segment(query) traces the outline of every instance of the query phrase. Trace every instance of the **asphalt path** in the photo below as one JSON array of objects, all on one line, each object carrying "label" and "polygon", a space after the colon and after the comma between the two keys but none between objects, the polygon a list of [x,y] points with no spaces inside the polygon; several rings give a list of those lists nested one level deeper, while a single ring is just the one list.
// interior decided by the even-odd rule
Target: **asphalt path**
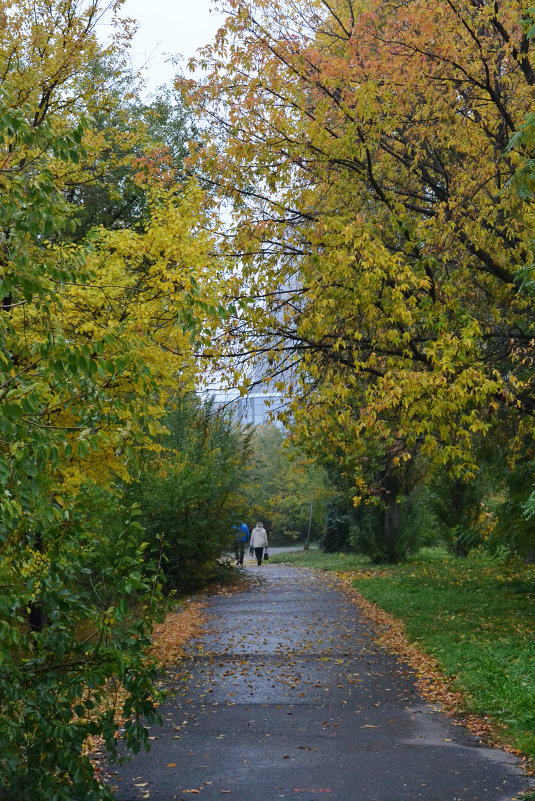
[{"label": "asphalt path", "polygon": [[315,801],[319,798],[339,801],[513,801],[530,785],[513,758],[500,750],[487,748],[461,726],[452,722],[418,696],[410,669],[375,643],[373,631],[333,576],[269,563],[258,567],[249,559],[243,569],[253,582],[247,591],[235,594],[207,596],[208,632],[189,644],[188,657],[163,677],[170,694],[161,710],[164,722],[150,731],[152,749],[136,756],[127,765],[110,767],[109,780],[118,801],[186,801],[199,795],[205,801],[228,798],[234,801]]}]

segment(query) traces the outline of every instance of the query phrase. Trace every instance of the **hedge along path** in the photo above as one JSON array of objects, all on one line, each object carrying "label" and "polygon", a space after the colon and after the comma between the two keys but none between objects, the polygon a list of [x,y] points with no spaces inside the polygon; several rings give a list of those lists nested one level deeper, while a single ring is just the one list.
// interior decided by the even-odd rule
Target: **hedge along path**
[{"label": "hedge along path", "polygon": [[393,616],[372,602],[363,597],[353,585],[354,580],[370,577],[369,571],[333,571],[342,583],[343,589],[358,607],[366,619],[372,623],[376,632],[375,640],[380,646],[397,655],[415,671],[415,682],[419,694],[428,701],[439,706],[441,712],[469,730],[487,744],[520,757],[520,763],[524,771],[529,775],[535,775],[535,764],[519,750],[504,741],[504,735],[498,723],[489,716],[482,716],[471,713],[468,709],[468,700],[466,694],[453,687],[455,681],[446,675],[441,665],[434,657],[420,649],[407,635],[404,622]]}]

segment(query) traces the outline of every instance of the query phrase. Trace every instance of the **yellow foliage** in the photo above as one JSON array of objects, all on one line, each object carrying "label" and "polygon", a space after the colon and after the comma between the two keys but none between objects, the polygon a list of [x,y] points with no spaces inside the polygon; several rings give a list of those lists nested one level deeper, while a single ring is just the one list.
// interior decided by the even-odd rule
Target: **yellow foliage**
[{"label": "yellow foliage", "polygon": [[[504,0],[491,4],[419,0],[407,4],[378,0],[326,3],[314,0],[297,8],[293,3],[232,0],[230,18],[201,56],[209,77],[198,84],[181,82],[184,97],[201,116],[208,109],[211,128],[205,140],[192,155],[219,185],[221,194],[234,201],[234,222],[228,237],[230,251],[243,254],[243,269],[235,293],[258,299],[246,312],[248,339],[230,341],[237,349],[269,351],[273,367],[291,374],[293,402],[288,418],[309,448],[339,462],[358,484],[361,470],[369,470],[370,450],[401,468],[417,450],[464,475],[474,471],[472,440],[492,429],[496,404],[506,413],[513,428],[534,433],[531,415],[534,403],[532,298],[518,289],[519,265],[532,263],[535,203],[519,197],[508,184],[519,158],[506,152],[507,142],[533,104],[532,53],[520,23],[522,9],[516,0]],[[212,130],[218,125],[225,146]]]}]

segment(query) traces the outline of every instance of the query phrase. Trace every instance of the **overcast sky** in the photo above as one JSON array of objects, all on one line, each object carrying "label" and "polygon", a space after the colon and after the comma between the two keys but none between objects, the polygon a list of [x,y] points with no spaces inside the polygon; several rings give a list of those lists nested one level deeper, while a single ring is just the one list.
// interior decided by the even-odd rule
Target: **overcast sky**
[{"label": "overcast sky", "polygon": [[146,61],[148,63],[144,73],[149,91],[171,80],[174,74],[173,66],[165,62],[167,54],[184,56],[184,68],[188,59],[196,54],[196,50],[211,41],[217,29],[224,22],[224,17],[212,10],[212,0],[126,0],[122,8],[122,14],[138,20],[138,30],[132,46],[132,59],[134,68],[140,68]]}]

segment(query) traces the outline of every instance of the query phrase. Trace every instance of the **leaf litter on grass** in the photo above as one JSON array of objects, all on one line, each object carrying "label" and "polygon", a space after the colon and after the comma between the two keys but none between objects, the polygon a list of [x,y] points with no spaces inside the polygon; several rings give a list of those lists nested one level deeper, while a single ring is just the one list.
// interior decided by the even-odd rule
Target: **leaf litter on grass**
[{"label": "leaf litter on grass", "polygon": [[[335,575],[340,579],[346,593],[357,604],[364,615],[374,626],[377,633],[375,638],[379,645],[400,657],[415,673],[415,680],[418,691],[428,702],[438,705],[443,713],[452,718],[458,725],[462,725],[487,744],[520,757],[523,769],[530,775],[535,775],[535,767],[530,759],[518,749],[504,741],[503,733],[496,721],[490,717],[468,713],[465,693],[452,688],[452,680],[448,678],[439,662],[432,656],[424,652],[407,636],[404,622],[395,617],[361,595],[353,584],[355,580],[370,577],[370,571],[335,571]],[[384,576],[389,571],[381,571]]]}]

